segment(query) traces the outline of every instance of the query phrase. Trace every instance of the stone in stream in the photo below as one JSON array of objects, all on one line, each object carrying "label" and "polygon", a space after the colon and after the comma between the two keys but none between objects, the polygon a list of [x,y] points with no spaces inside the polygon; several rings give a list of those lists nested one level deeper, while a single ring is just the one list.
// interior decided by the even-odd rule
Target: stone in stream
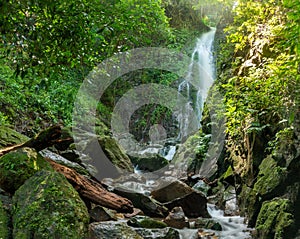
[{"label": "stone in stream", "polygon": [[181,238],[179,232],[175,229],[168,227],[169,228],[157,229],[152,229],[138,228],[134,228],[135,231],[145,239],[179,239]]},{"label": "stone in stream", "polygon": [[100,206],[96,206],[90,210],[89,214],[92,220],[96,222],[105,221],[116,220],[118,219],[117,212],[113,210],[109,209]]},{"label": "stone in stream", "polygon": [[119,195],[128,199],[133,203],[134,207],[141,209],[144,213],[146,215],[156,217],[164,217],[168,214],[168,209],[159,202],[152,198],[141,193],[130,190],[127,188],[122,187],[118,187],[113,189],[113,192]]},{"label": "stone in stream", "polygon": [[156,171],[168,165],[169,161],[163,157],[158,154],[155,154],[148,157],[143,157],[145,156],[138,157],[130,156],[132,163],[136,166],[141,170],[145,171],[152,172]]},{"label": "stone in stream", "polygon": [[201,228],[213,230],[218,231],[222,231],[222,227],[220,223],[217,222],[212,219],[202,218],[198,218],[194,221],[193,226],[195,228],[199,228],[199,229]]},{"label": "stone in stream", "polygon": [[188,220],[185,215],[181,207],[176,207],[172,209],[172,210],[169,214],[164,220],[165,223],[169,226],[175,228],[181,229],[189,227],[189,223]]},{"label": "stone in stream", "polygon": [[153,229],[158,228],[163,228],[167,227],[167,224],[161,221],[153,219],[149,217],[145,216],[136,216],[128,220],[128,222],[127,222],[129,226],[143,228]]},{"label": "stone in stream", "polygon": [[169,202],[162,204],[165,206],[170,210],[171,210],[175,207],[181,207],[183,210],[186,216],[190,218],[195,218],[200,217],[209,218],[211,217],[208,212],[207,209],[207,201],[206,197],[202,194],[198,192],[193,192],[191,193],[186,195],[182,197]]},{"label": "stone in stream", "polygon": [[154,190],[151,192],[151,196],[158,201],[164,203],[169,202],[178,198],[182,197],[191,193],[195,191],[194,190],[186,184],[173,177],[165,177],[159,180],[159,182],[158,189]]},{"label": "stone in stream", "polygon": [[152,191],[151,196],[164,204],[170,211],[175,207],[181,207],[187,217],[195,218],[199,217],[203,217],[207,218],[210,217],[207,210],[207,200],[205,196],[201,192],[197,192],[190,187],[186,184],[174,178],[170,177],[167,177],[162,179],[159,186],[157,190]]},{"label": "stone in stream", "polygon": [[109,221],[111,222],[98,222],[90,224],[89,229],[89,238],[87,239],[104,239],[108,238],[115,239],[143,239],[143,237],[138,234],[135,230],[127,225],[126,222],[115,222]]}]

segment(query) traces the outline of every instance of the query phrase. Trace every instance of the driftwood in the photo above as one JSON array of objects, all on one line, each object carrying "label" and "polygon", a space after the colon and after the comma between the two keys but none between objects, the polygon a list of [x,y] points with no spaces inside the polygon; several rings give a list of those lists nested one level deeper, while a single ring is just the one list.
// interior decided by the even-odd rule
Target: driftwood
[{"label": "driftwood", "polygon": [[27,147],[37,149],[35,150],[40,151],[57,143],[59,143],[60,139],[62,133],[61,128],[59,125],[55,125],[43,131],[39,134],[31,139],[24,143],[12,146],[7,147],[0,150],[0,156],[20,148]]},{"label": "driftwood", "polygon": [[54,169],[56,171],[64,175],[67,179],[84,199],[88,199],[90,201],[94,203],[108,208],[113,209],[119,212],[132,213],[133,211],[133,206],[131,201],[114,193],[108,191],[99,183],[90,179],[79,174],[74,170],[67,167],[59,164],[49,159],[47,159],[50,163]]},{"label": "driftwood", "polygon": [[[108,191],[101,185],[101,183],[83,176],[78,173],[74,170],[67,167],[59,164],[51,160],[46,158],[50,163],[54,169],[56,171],[64,175],[82,197],[82,198],[99,205],[116,210],[119,212],[132,213],[133,211],[133,206],[130,200]],[[47,129],[28,141],[24,143],[12,146],[10,146],[0,150],[0,156],[1,156],[17,149],[24,147],[28,147],[36,149],[38,151],[40,151],[55,144],[59,144],[64,139],[60,139],[62,132],[61,127],[58,125],[51,127]]]}]

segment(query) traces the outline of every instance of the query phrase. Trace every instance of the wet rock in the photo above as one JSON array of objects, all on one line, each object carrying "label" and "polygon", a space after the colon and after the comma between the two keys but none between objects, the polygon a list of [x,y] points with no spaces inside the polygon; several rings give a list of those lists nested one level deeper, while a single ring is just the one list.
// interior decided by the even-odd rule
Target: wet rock
[{"label": "wet rock", "polygon": [[89,238],[87,239],[104,239],[108,238],[121,239],[143,239],[143,237],[138,234],[134,229],[130,227],[124,222],[113,222],[109,221],[111,222],[98,222],[90,224],[89,229]]},{"label": "wet rock", "polygon": [[[100,180],[107,177],[116,178],[123,172],[133,172],[134,170],[133,166],[129,158],[123,149],[111,135],[107,127],[102,124],[102,125],[95,128],[96,133],[87,131],[77,128],[73,128],[73,135],[75,132],[76,138],[76,148],[80,158],[83,164],[96,178]],[[71,150],[74,148],[70,148]]]},{"label": "wet rock", "polygon": [[220,223],[217,222],[212,219],[203,218],[199,218],[195,220],[194,225],[195,228],[201,228],[213,230],[218,231],[222,231],[222,227]]},{"label": "wet rock", "polygon": [[200,229],[198,232],[198,239],[217,239],[220,238],[216,236],[214,232],[210,232],[204,231]]},{"label": "wet rock", "polygon": [[96,222],[107,221],[112,220],[116,220],[118,219],[117,214],[115,211],[99,206],[96,206],[90,210],[89,214],[92,220]]},{"label": "wet rock", "polygon": [[80,239],[85,238],[87,232],[89,217],[86,206],[70,183],[68,182],[64,176],[56,172],[45,171],[43,170],[38,172],[24,183],[16,192],[13,198],[13,234],[14,238],[28,239],[33,238],[46,239],[50,238],[73,239]]},{"label": "wet rock", "polygon": [[24,182],[38,171],[42,169],[53,170],[49,163],[45,161],[43,157],[33,149],[29,148],[21,148],[17,150],[10,152],[6,154],[0,158],[0,187],[6,191],[10,193],[14,193]]},{"label": "wet rock", "polygon": [[186,227],[189,227],[189,223],[188,220],[185,215],[181,207],[176,207],[172,209],[172,210],[169,214],[164,220],[165,223],[169,226],[175,228],[182,229]]},{"label": "wet rock", "polygon": [[293,229],[294,220],[295,220],[293,213],[292,206],[291,202],[287,199],[277,198],[272,199],[274,200],[264,202],[260,211],[256,224],[257,234],[254,238],[275,238],[277,239],[292,238],[294,230]]},{"label": "wet rock", "polygon": [[170,202],[162,204],[165,206],[170,210],[171,210],[175,207],[181,207],[183,210],[186,216],[190,218],[195,218],[200,217],[209,218],[210,216],[207,210],[207,201],[206,197],[202,194],[195,191],[191,193],[180,198],[178,198]]},{"label": "wet rock", "polygon": [[193,192],[194,192],[194,190],[186,184],[172,177],[167,177],[160,180],[159,181],[158,189],[151,192],[151,196],[155,199],[162,203],[169,202],[178,198],[183,197]]},{"label": "wet rock", "polygon": [[210,190],[210,186],[202,180],[199,180],[192,188],[196,191],[203,193],[206,196],[208,196],[208,191]]},{"label": "wet rock", "polygon": [[180,239],[180,235],[178,231],[172,228],[155,229],[151,229],[135,228],[134,230],[145,239]]},{"label": "wet rock", "polygon": [[67,159],[58,154],[55,153],[49,150],[45,149],[45,150],[40,151],[40,153],[44,158],[48,158],[55,162],[56,162],[65,166],[71,168],[75,170],[82,175],[86,175],[88,176],[90,175],[87,169],[86,169],[82,166],[79,164],[75,162],[70,161]]},{"label": "wet rock", "polygon": [[24,135],[21,134],[7,126],[0,126],[0,149],[3,148],[10,146],[19,144],[24,143],[30,139]]},{"label": "wet rock", "polygon": [[129,218],[128,224],[129,226],[136,227],[152,229],[157,228],[163,228],[167,227],[167,224],[161,221],[153,219],[149,217],[145,216],[137,216],[130,219]]},{"label": "wet rock", "polygon": [[126,218],[129,218],[134,217],[138,215],[143,216],[144,215],[143,211],[137,208],[132,209],[134,210],[133,213],[129,214],[130,213],[124,214],[125,219]]},{"label": "wet rock", "polygon": [[126,188],[119,187],[113,189],[113,192],[119,195],[128,199],[133,203],[134,207],[141,209],[144,213],[146,215],[154,217],[164,217],[168,214],[168,209],[159,202],[152,198],[141,193],[129,190]]},{"label": "wet rock", "polygon": [[[257,180],[253,188],[248,191],[250,192],[242,192],[239,196],[239,200],[243,202],[242,205],[245,206],[249,221],[249,226],[254,227],[259,212],[262,204],[264,200],[268,198],[272,198],[280,195],[285,189],[284,183],[287,177],[287,172],[286,168],[279,166],[271,155],[264,159],[259,167],[259,172]],[[248,189],[245,186],[244,189]],[[241,198],[245,196],[245,199]]]},{"label": "wet rock", "polygon": [[153,172],[158,170],[168,165],[169,161],[163,157],[158,154],[157,154],[147,157],[143,156],[139,157],[136,157],[130,156],[131,160],[134,165],[138,167],[139,170],[147,171],[149,172]]}]

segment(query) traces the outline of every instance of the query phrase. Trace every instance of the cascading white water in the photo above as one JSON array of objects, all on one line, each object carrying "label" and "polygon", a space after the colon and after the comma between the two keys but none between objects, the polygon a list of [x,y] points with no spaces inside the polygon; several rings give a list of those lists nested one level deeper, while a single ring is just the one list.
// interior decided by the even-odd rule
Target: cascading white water
[{"label": "cascading white water", "polygon": [[[178,89],[178,93],[186,94],[189,102],[185,105],[179,114],[177,119],[179,123],[180,127],[179,139],[182,139],[188,136],[188,130],[190,126],[191,122],[190,121],[191,117],[190,116],[193,112],[195,110],[197,118],[197,127],[200,128],[200,122],[202,114],[203,108],[204,103],[208,93],[209,89],[213,83],[214,79],[214,70],[215,72],[213,61],[212,47],[216,30],[213,27],[209,32],[205,33],[198,39],[195,47],[191,56],[191,60],[186,77],[184,79],[179,85]],[[194,97],[191,88],[192,85],[197,92]]]}]

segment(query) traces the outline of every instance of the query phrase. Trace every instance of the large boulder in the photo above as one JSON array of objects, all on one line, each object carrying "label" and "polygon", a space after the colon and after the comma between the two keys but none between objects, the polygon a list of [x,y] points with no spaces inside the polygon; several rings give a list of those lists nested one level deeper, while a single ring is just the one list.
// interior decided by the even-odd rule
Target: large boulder
[{"label": "large boulder", "polygon": [[48,162],[44,160],[42,156],[33,149],[29,148],[21,148],[17,150],[10,152],[6,154],[0,158],[0,187],[6,191],[12,193],[14,193],[24,182],[38,171],[42,169],[48,170],[52,170],[52,168]]},{"label": "large boulder", "polygon": [[287,178],[287,169],[278,165],[278,164],[272,156],[271,154],[262,161],[259,167],[259,172],[256,183],[254,185],[253,189],[244,186],[242,191],[239,196],[241,208],[246,209],[246,213],[248,217],[249,221],[249,226],[254,228],[255,223],[263,202],[268,199],[276,197],[283,193],[286,187],[285,181]]},{"label": "large boulder", "polygon": [[104,239],[108,238],[121,239],[143,239],[143,237],[138,234],[135,230],[130,227],[124,222],[113,222],[109,221],[111,222],[99,222],[90,224],[89,229],[89,239]]},{"label": "large boulder", "polygon": [[181,207],[187,217],[195,218],[200,217],[210,217],[207,210],[207,200],[205,196],[201,192],[197,192],[186,184],[182,182],[171,177],[167,177],[161,180],[157,190],[153,190],[151,194],[153,198],[161,202],[171,211],[174,207]]},{"label": "large boulder", "polygon": [[132,191],[127,189],[127,188],[118,187],[113,190],[113,192],[128,199],[133,203],[134,207],[141,209],[145,215],[156,217],[165,217],[168,213],[168,209],[165,207],[159,202],[154,199],[139,192]]},{"label": "large boulder", "polygon": [[256,224],[257,234],[254,238],[273,238],[277,239],[294,238],[293,234],[295,231],[293,227],[295,218],[294,218],[292,206],[291,202],[287,199],[277,198],[272,199],[274,200],[264,202],[260,211]]},{"label": "large boulder", "polygon": [[96,133],[85,131],[81,129],[75,128],[73,129],[73,133],[76,136],[75,145],[70,145],[70,149],[74,151],[74,146],[76,146],[76,153],[79,158],[77,159],[73,159],[73,161],[81,161],[84,166],[89,169],[89,172],[93,174],[96,178],[100,179],[107,178],[115,178],[119,177],[122,172],[134,172],[134,168],[129,158],[122,147],[118,144],[116,140],[111,136],[107,130],[101,129],[97,130],[97,126]]},{"label": "large boulder", "polygon": [[132,163],[139,169],[144,171],[153,172],[158,170],[168,165],[169,161],[165,158],[158,154],[154,154],[149,157],[142,156],[140,157],[136,157],[130,156]]},{"label": "large boulder", "polygon": [[84,203],[77,192],[67,180],[64,176],[56,172],[42,170],[26,181],[16,192],[13,198],[13,234],[14,238],[31,239],[29,238],[50,239],[58,238],[63,239],[80,239],[85,238],[87,231],[89,221],[89,217],[87,209]]},{"label": "large boulder", "polygon": [[151,192],[151,196],[158,201],[163,203],[171,201],[184,196],[193,192],[194,192],[194,190],[186,184],[172,177],[167,177],[160,180],[159,181],[158,189],[154,190]]},{"label": "large boulder", "polygon": [[171,210],[175,207],[181,207],[183,210],[186,216],[190,218],[195,218],[200,217],[209,218],[210,216],[207,210],[207,201],[206,197],[202,194],[198,192],[193,192],[191,193],[186,195],[180,198],[178,198],[174,200],[163,204],[165,206],[170,210]]}]

